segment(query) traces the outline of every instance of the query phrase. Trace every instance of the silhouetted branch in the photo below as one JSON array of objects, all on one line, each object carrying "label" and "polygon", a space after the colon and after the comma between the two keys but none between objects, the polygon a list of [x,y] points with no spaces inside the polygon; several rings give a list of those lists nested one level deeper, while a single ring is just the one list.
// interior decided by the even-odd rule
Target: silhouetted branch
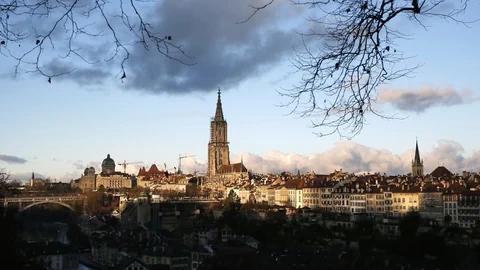
[{"label": "silhouetted branch", "polygon": [[248,6],[251,7],[253,9],[253,13],[245,20],[241,22],[236,23],[238,24],[245,23],[247,22],[260,11],[266,8],[272,4],[276,0],[270,0],[269,2],[262,6],[257,7],[250,5]]},{"label": "silhouetted branch", "polygon": [[[299,83],[290,88],[284,89],[278,92],[289,100],[280,106],[293,106],[291,113],[303,118],[316,118],[311,124],[316,128],[327,128],[328,132],[318,132],[319,137],[337,133],[342,137],[352,138],[362,130],[368,113],[389,119],[399,119],[394,116],[387,116],[371,106],[375,103],[376,90],[381,86],[403,77],[412,75],[419,65],[411,67],[400,67],[400,63],[407,59],[394,42],[399,39],[409,39],[408,35],[392,27],[392,21],[397,18],[406,18],[424,27],[419,17],[435,17],[466,25],[471,24],[456,18],[466,10],[468,0],[455,1],[439,0],[415,0],[411,1],[399,0],[331,0],[315,1],[291,0],[292,4],[309,8],[316,8],[318,17],[308,19],[312,24],[317,25],[323,30],[300,33],[303,40],[303,49],[296,52],[292,62],[298,72],[302,75]],[[254,7],[254,12],[245,21],[249,20],[258,12],[272,5],[275,1],[270,1],[265,6]],[[438,7],[443,4],[451,4],[451,6]]]},{"label": "silhouetted branch", "polygon": [[[157,1],[125,0],[14,0],[0,0],[0,53],[6,57],[12,58],[16,61],[15,70],[15,77],[22,71],[39,74],[51,78],[73,72],[76,68],[60,71],[53,71],[43,65],[47,62],[51,62],[56,57],[50,54],[59,48],[65,51],[58,56],[63,59],[74,56],[89,64],[96,64],[101,59],[91,59],[81,51],[81,46],[92,46],[83,43],[97,40],[101,37],[108,37],[114,44],[113,54],[104,60],[108,62],[121,57],[119,74],[123,74],[122,79],[126,77],[125,72],[125,65],[130,56],[129,46],[141,43],[146,50],[153,48],[159,53],[169,59],[178,61],[186,65],[195,64],[182,60],[191,58],[184,52],[181,46],[174,43],[171,33],[155,33],[150,23],[146,22],[142,12],[140,5],[155,5]],[[48,50],[49,54],[45,54]]]}]

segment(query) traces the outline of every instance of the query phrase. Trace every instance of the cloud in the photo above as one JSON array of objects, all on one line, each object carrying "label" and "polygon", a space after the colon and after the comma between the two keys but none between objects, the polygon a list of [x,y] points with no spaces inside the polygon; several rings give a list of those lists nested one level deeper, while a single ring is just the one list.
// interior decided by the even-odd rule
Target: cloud
[{"label": "cloud", "polygon": [[[52,74],[64,74],[62,76],[56,77],[52,80],[60,81],[71,80],[82,86],[103,85],[104,81],[106,77],[110,76],[110,73],[101,68],[91,68],[91,66],[83,67],[77,67],[66,63],[57,59],[55,59],[45,66],[48,73]],[[63,73],[72,72],[69,74],[65,74]]]},{"label": "cloud", "polygon": [[[72,71],[72,73],[52,78],[52,82],[70,80],[88,89],[103,85],[110,79],[118,82],[122,64],[125,68],[127,78],[117,85],[125,89],[157,93],[180,94],[214,91],[219,87],[228,89],[268,71],[287,57],[294,56],[294,48],[302,46],[302,40],[295,31],[306,32],[313,24],[304,20],[311,11],[306,8],[294,5],[286,1],[276,1],[245,23],[238,23],[249,17],[254,10],[250,6],[264,5],[269,0],[220,1],[214,0],[195,1],[186,0],[154,1],[150,3],[136,4],[151,32],[162,37],[166,35],[172,36],[172,44],[180,46],[187,56],[183,55],[174,48],[169,48],[169,57],[164,56],[156,50],[156,46],[150,40],[145,44],[137,41],[136,33],[127,30],[120,16],[118,3],[111,1],[108,17],[116,35],[129,52],[128,61],[122,63],[125,52],[115,47],[114,38],[100,14],[93,14],[87,19],[77,15],[77,23],[79,28],[85,27],[89,33],[103,33],[95,38],[91,36],[80,36],[74,40],[73,45],[65,41],[70,37],[61,26],[52,35],[55,46],[54,52],[50,52],[51,42],[46,42],[41,63],[46,73],[61,74]],[[50,25],[52,19],[41,18],[43,22],[35,28],[41,34],[45,34],[49,31],[40,25]],[[131,9],[126,11],[132,24],[138,26],[139,22]],[[88,1],[78,12],[87,10],[94,2]],[[188,66],[169,58],[171,57],[192,65]],[[31,24],[31,20],[19,25]],[[24,47],[18,49],[22,55]],[[69,53],[70,47],[75,53]]]},{"label": "cloud", "polygon": [[102,161],[95,161],[85,162],[81,160],[77,160],[77,161],[72,162],[72,164],[75,169],[76,170],[81,172],[82,174],[85,169],[90,167],[94,167],[96,171],[97,172],[101,171],[101,167]]},{"label": "cloud", "polygon": [[380,103],[388,103],[397,109],[404,111],[421,113],[433,107],[445,107],[465,104],[477,100],[477,99],[472,96],[471,92],[465,91],[460,92],[451,88],[439,89],[426,87],[414,90],[404,90],[400,89],[392,90],[389,89],[380,91],[377,98]]},{"label": "cloud", "polygon": [[[127,163],[125,172],[129,174],[133,174],[137,175],[139,171],[140,168],[144,166],[148,169],[149,167],[145,166],[145,163],[136,163],[134,164],[128,164]],[[116,171],[119,171],[124,172],[124,170],[123,166],[119,165],[116,166]],[[161,171],[162,167],[161,166],[157,164],[157,165]]]},{"label": "cloud", "polygon": [[10,155],[6,155],[0,154],[0,161],[2,161],[11,164],[24,164],[28,161],[26,159],[15,156]]},{"label": "cloud", "polygon": [[193,158],[186,158],[182,160],[182,166],[181,171],[182,169],[183,173],[190,174],[188,173],[192,174],[196,172],[199,173],[205,173],[207,170],[207,161],[200,161],[196,160],[193,156]]},{"label": "cloud", "polygon": [[[260,155],[249,153],[240,153],[231,157],[232,163],[239,162],[242,155],[246,167],[256,173],[278,173],[284,171],[288,171],[296,173],[299,169],[302,173],[314,171],[321,174],[326,174],[341,169],[350,173],[373,172],[387,173],[391,175],[404,174],[411,172],[411,164],[414,153],[413,148],[401,154],[396,154],[384,149],[376,149],[350,141],[342,141],[336,143],[333,148],[322,153],[315,153],[308,155],[300,155],[291,153],[271,152]],[[465,156],[464,148],[458,142],[446,140],[440,140],[431,152],[423,152],[420,144],[421,159],[424,158],[425,173],[431,173],[439,164],[444,166],[454,173],[459,173],[464,170],[477,172],[480,171],[480,151],[476,151],[470,156]]]},{"label": "cloud", "polygon": [[77,179],[81,177],[81,173],[77,172],[69,172],[62,175],[56,177],[52,177],[58,182],[66,183],[70,183],[71,180],[73,180]]},{"label": "cloud", "polygon": [[[145,50],[142,46],[138,46],[132,51],[128,66],[126,84],[128,88],[159,93],[182,94],[194,91],[204,92],[214,90],[220,86],[226,88],[233,87],[248,78],[255,76],[281,60],[287,53],[291,55],[294,45],[301,40],[294,32],[279,25],[288,25],[290,17],[293,21],[296,16],[297,9],[288,4],[281,1],[260,13],[247,23],[241,24],[235,23],[246,19],[251,13],[250,2],[257,6],[259,1],[222,1],[210,0],[200,1],[178,0],[176,1],[160,1],[150,13],[150,18],[155,18],[152,23],[153,29],[172,36],[175,43],[183,46],[184,51],[194,58],[183,57],[179,54],[173,55],[188,63],[197,63],[192,66],[186,66],[176,61],[165,58],[153,49]],[[128,73],[134,73],[130,77]]]},{"label": "cloud", "polygon": [[72,164],[75,168],[75,169],[79,170],[83,170],[83,169],[87,168],[85,164],[81,162],[75,162]]}]

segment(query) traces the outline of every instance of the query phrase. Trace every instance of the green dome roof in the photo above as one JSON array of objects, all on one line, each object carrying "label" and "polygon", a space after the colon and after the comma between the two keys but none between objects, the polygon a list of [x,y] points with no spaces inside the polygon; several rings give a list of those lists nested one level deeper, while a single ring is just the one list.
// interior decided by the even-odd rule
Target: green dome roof
[{"label": "green dome roof", "polygon": [[102,166],[115,166],[115,162],[114,161],[110,156],[110,153],[109,155],[108,153],[107,158],[104,159],[102,163]]}]

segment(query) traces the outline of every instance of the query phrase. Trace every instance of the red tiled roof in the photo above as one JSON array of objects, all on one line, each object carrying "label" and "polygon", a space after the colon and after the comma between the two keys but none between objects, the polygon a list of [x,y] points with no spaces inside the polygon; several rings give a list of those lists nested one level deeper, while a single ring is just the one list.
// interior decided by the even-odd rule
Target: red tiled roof
[{"label": "red tiled roof", "polygon": [[162,173],[160,171],[154,163],[153,166],[152,164],[148,172],[150,174],[158,174]]},{"label": "red tiled roof", "polygon": [[146,176],[146,171],[145,167],[143,167],[139,169],[138,176]]},{"label": "red tiled roof", "polygon": [[244,163],[234,163],[236,164],[224,165],[220,166],[218,173],[235,173],[244,172],[248,172],[248,171],[244,165],[242,164]]},{"label": "red tiled roof", "polygon": [[293,189],[302,189],[304,186],[304,181],[300,179],[294,179],[286,181],[285,186],[286,188]]}]

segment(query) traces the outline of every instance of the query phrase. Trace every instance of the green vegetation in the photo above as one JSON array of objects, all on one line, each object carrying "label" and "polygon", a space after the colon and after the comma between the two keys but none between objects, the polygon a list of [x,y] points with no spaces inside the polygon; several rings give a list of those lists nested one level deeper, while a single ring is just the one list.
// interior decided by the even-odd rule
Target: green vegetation
[{"label": "green vegetation", "polygon": [[100,191],[95,192],[91,191],[93,192],[87,192],[86,209],[87,212],[93,214],[110,214],[118,203],[115,203],[114,197],[111,194],[109,195],[105,193]]}]

